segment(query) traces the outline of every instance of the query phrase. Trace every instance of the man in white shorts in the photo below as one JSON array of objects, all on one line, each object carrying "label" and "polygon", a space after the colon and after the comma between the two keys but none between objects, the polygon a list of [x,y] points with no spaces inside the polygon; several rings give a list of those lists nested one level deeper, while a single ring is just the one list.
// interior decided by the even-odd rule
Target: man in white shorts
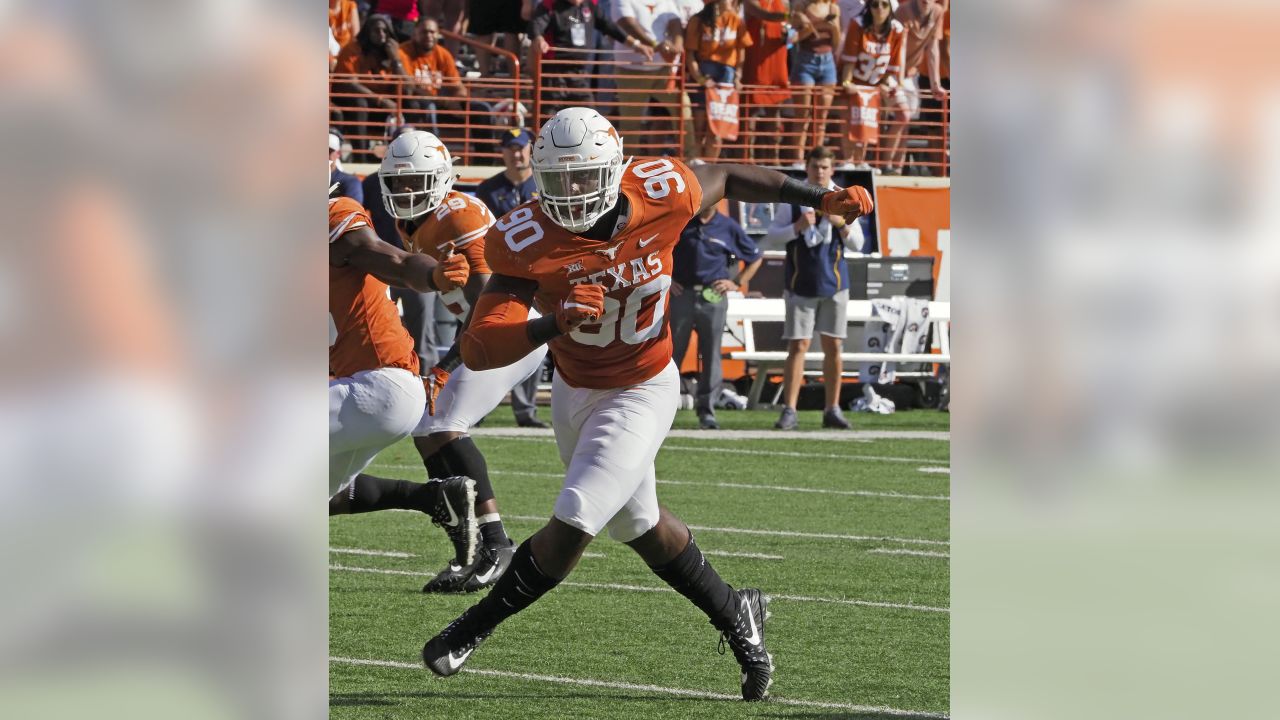
[{"label": "man in white shorts", "polygon": [[[825,428],[849,429],[850,425],[840,410],[839,400],[842,378],[842,343],[846,336],[849,271],[844,255],[846,245],[856,249],[862,240],[856,224],[838,216],[787,203],[777,205],[765,242],[787,244],[784,271],[787,287],[784,293],[786,308],[783,337],[788,342],[788,353],[784,368],[784,406],[775,428],[788,430],[798,427],[796,408],[803,381],[805,357],[815,332],[819,334],[823,357],[825,403],[822,423]],[[824,146],[810,151],[806,159],[807,180],[816,186],[833,188],[834,153]]]},{"label": "man in white shorts", "polygon": [[[557,444],[567,472],[550,521],[517,549],[509,570],[483,598],[423,646],[423,661],[436,675],[453,676],[500,622],[532,604],[566,578],[594,537],[604,530],[636,551],[654,573],[703,611],[731,648],[741,670],[741,689],[744,700],[766,699],[774,668],[763,638],[768,600],[758,589],[734,590],[717,574],[682,521],[657,503],[654,461],[677,410],[679,389],[666,313],[674,247],[688,221],[726,196],[752,202],[794,202],[851,218],[871,211],[870,196],[861,189],[830,191],[800,183],[774,171],[746,166],[704,165],[691,169],[675,158],[635,158],[625,164],[621,140],[610,123],[594,110],[577,107],[560,111],[541,128],[531,156],[540,197],[505,214],[489,232],[485,257],[493,271],[460,347],[469,368],[502,368],[548,342],[556,360],[552,407]],[[529,308],[536,304],[544,316],[529,320]]]}]

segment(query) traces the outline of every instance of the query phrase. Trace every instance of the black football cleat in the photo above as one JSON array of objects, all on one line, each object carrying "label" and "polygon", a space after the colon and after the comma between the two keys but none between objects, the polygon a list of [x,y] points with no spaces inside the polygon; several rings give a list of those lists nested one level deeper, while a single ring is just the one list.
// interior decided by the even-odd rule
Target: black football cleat
[{"label": "black football cleat", "polygon": [[467,629],[468,624],[467,619],[473,609],[469,609],[451,623],[443,630],[424,645],[422,652],[424,664],[435,674],[442,677],[447,677],[459,672],[465,663],[478,646],[491,634],[492,630],[479,632]]},{"label": "black football cleat", "polygon": [[723,646],[727,642],[741,668],[741,690],[744,701],[761,701],[768,698],[768,692],[772,683],[773,665],[772,658],[765,647],[765,620],[770,616],[767,609],[768,599],[759,589],[742,589],[737,591],[739,607],[734,631],[722,633],[720,650],[723,654]]},{"label": "black football cleat", "polygon": [[443,527],[453,546],[455,554],[454,558],[455,564],[465,568],[474,562],[479,537],[477,521],[474,510],[476,494],[474,479],[460,476],[428,481],[441,483],[442,490],[439,500],[425,510],[434,523]]},{"label": "black football cleat", "polygon": [[446,567],[427,583],[422,589],[422,593],[459,593],[463,591],[464,584],[471,575],[472,566],[462,566],[454,559],[449,562]]},{"label": "black football cleat", "polygon": [[511,562],[516,550],[516,546],[513,541],[505,546],[483,546],[478,553],[478,559],[472,567],[470,573],[466,578],[462,590],[469,593],[492,586],[505,572]]}]

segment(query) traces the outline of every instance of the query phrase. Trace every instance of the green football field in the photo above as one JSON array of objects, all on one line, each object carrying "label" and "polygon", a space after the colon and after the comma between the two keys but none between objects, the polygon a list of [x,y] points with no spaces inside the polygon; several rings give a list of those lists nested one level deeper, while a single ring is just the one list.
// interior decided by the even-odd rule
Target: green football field
[{"label": "green football field", "polygon": [[[601,536],[568,580],[531,607],[504,623],[474,654],[461,674],[441,680],[420,665],[421,645],[481,595],[423,595],[419,589],[447,560],[451,550],[443,532],[417,512],[386,512],[330,519],[330,718],[872,718],[945,716],[949,709],[949,415],[932,411],[911,411],[889,416],[851,415],[857,434],[805,433],[776,438],[748,432],[698,433],[693,412],[682,411],[657,460],[659,499],[693,528],[699,544],[725,580],[736,587],[759,587],[772,598],[765,637],[776,666],[770,703],[742,703],[733,653],[717,654],[718,635],[700,612],[651,573],[630,548]],[[509,407],[497,409],[477,432],[476,442],[486,455],[507,530],[518,543],[545,523],[561,483],[562,470],[551,434],[514,436]],[[410,441],[386,449],[369,469],[371,474],[419,480],[425,473]],[[776,418],[774,411],[719,412],[725,431],[767,430]],[[801,412],[801,428],[819,429],[820,412]]]}]

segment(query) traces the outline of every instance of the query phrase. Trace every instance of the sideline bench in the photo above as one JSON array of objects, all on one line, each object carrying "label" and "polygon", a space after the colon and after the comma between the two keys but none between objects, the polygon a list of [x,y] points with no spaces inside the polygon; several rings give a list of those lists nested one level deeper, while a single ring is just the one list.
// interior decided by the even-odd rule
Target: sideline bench
[{"label": "sideline bench", "polygon": [[[730,359],[741,360],[755,365],[755,374],[748,398],[749,408],[759,407],[761,395],[771,372],[782,372],[787,354],[785,350],[762,350],[757,348],[756,323],[782,323],[785,318],[785,300],[778,298],[730,298],[727,310],[727,331],[741,337],[744,349],[728,353]],[[880,362],[946,364],[950,362],[949,336],[950,316],[949,303],[932,301],[928,304],[929,314],[928,321],[933,327],[933,342],[941,353],[890,353],[842,352],[843,363]],[[866,300],[849,300],[846,319],[850,323],[865,323],[873,320],[871,301]],[[810,362],[820,366],[823,354],[819,351],[805,353],[805,375],[820,374],[821,368],[809,369]],[[932,372],[897,372],[896,377],[932,377]],[[844,377],[857,377],[857,372],[855,367],[852,372],[845,371]],[[854,338],[852,332],[846,342]]]}]

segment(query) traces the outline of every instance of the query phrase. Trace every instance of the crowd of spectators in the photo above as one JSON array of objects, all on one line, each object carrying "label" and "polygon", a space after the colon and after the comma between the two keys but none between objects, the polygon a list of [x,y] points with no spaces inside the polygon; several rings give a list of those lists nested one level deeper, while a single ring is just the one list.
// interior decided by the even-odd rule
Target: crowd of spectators
[{"label": "crowd of spectators", "polygon": [[[450,140],[467,124],[466,147],[450,147],[456,156],[486,152],[496,163],[503,126],[519,123],[510,106],[510,90],[487,92],[483,82],[470,90],[463,77],[500,78],[514,74],[509,58],[534,59],[552,63],[544,81],[544,115],[568,103],[600,106],[616,122],[623,136],[692,160],[721,157],[802,168],[804,150],[817,144],[837,150],[837,169],[859,168],[888,173],[936,173],[918,163],[939,164],[946,151],[939,132],[949,88],[949,0],[380,0],[329,0],[331,73],[366,75],[359,83],[340,78],[331,83],[331,122],[345,131],[357,153],[370,153],[389,129],[410,122]],[[738,89],[745,142],[728,151],[709,119],[708,96]],[[478,45],[441,37],[441,29],[478,41]],[[906,139],[918,134],[914,169]]]}]

